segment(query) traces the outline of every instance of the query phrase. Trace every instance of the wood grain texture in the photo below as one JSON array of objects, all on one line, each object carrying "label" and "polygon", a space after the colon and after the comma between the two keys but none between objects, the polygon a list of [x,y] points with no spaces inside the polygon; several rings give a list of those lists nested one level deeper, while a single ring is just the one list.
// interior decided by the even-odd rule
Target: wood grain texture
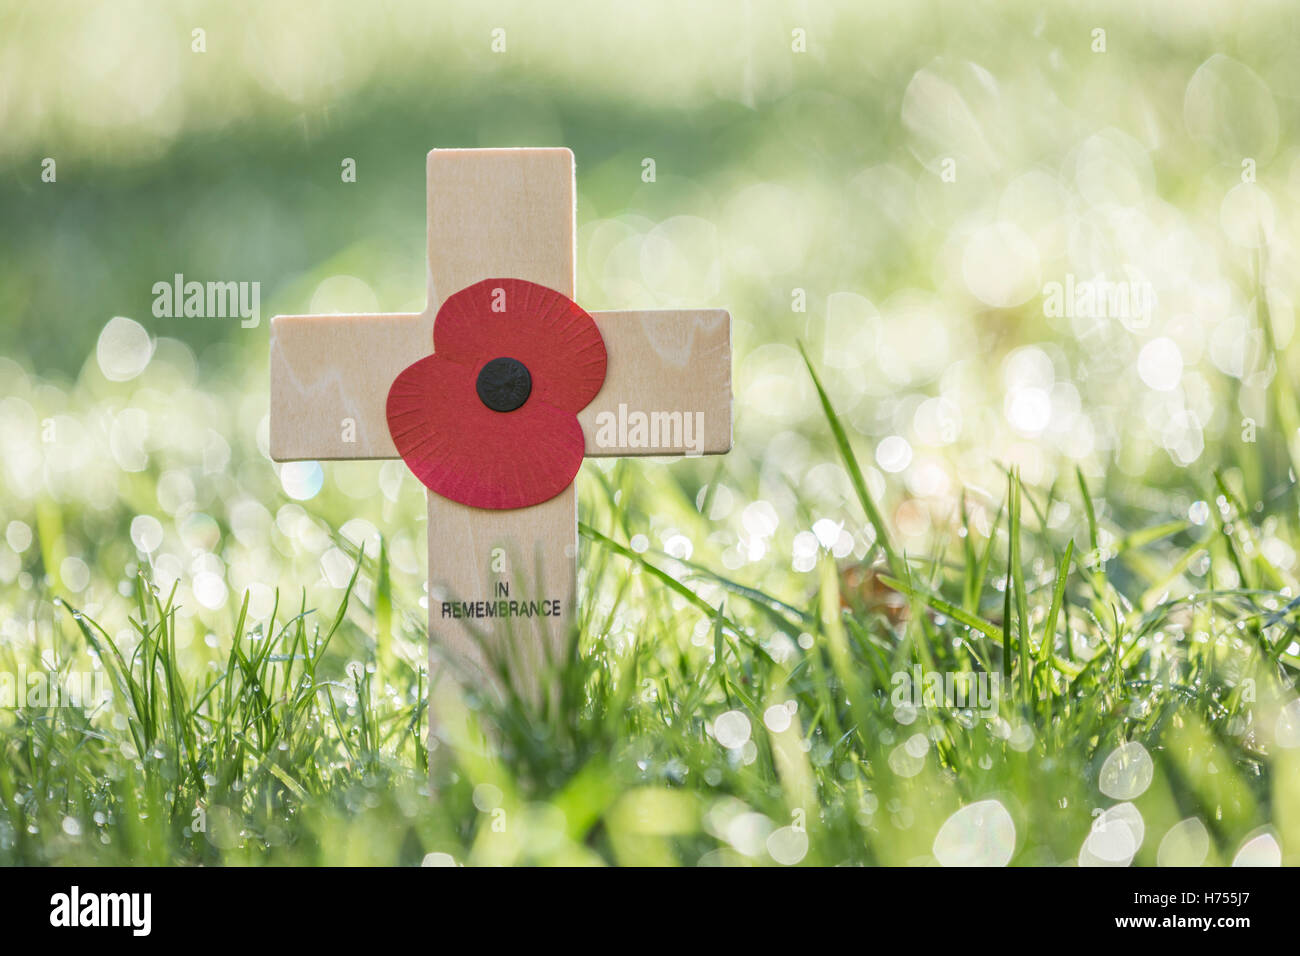
[{"label": "wood grain texture", "polygon": [[535,149],[442,149],[429,152],[427,162],[428,313],[433,316],[444,298],[482,279],[493,277],[526,279],[574,297],[576,249],[576,207],[574,157],[568,148],[539,148]]},{"label": "wood grain texture", "polygon": [[[605,342],[608,360],[605,384],[594,400],[578,415],[586,441],[585,455],[591,457],[642,455],[720,454],[730,450],[732,443],[732,414],[730,314],[723,309],[592,312]],[[631,444],[627,427],[620,427],[638,412],[648,417],[653,441],[646,445]],[[607,424],[612,418],[616,440],[610,444]]]},{"label": "wood grain texture", "polygon": [[[430,675],[437,674],[445,660],[457,682],[501,692],[507,687],[535,703],[550,663],[558,663],[573,619],[576,592],[577,518],[575,489],[572,484],[559,495],[539,505],[510,511],[483,511],[428,493],[428,535]],[[524,612],[523,604],[544,603],[540,613]],[[503,618],[498,612],[509,609],[515,613]]]},{"label": "wood grain texture", "polygon": [[404,368],[431,351],[428,326],[421,314],[380,314],[372,315],[278,315],[271,320],[270,345],[270,455],[276,461],[311,460],[381,459],[398,457],[387,426],[385,404],[389,386]]}]

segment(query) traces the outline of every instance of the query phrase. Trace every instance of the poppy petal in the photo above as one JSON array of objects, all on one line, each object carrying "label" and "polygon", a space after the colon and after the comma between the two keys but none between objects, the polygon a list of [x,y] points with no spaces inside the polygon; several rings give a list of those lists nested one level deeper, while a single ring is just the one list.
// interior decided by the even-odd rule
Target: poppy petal
[{"label": "poppy petal", "polygon": [[434,322],[434,346],[437,356],[467,366],[475,376],[485,363],[504,355],[524,363],[532,377],[534,399],[577,414],[599,393],[606,375],[607,355],[600,332],[591,316],[569,298],[550,288],[521,279],[500,278],[483,280],[450,296],[440,307]]},{"label": "poppy petal", "polygon": [[425,486],[444,497],[476,508],[511,509],[539,504],[562,492],[573,481],[583,461],[584,439],[575,414],[534,399],[508,414],[494,411],[480,402],[475,389],[476,370],[434,354],[411,364],[397,376],[387,395],[387,421],[396,447],[406,464]]}]

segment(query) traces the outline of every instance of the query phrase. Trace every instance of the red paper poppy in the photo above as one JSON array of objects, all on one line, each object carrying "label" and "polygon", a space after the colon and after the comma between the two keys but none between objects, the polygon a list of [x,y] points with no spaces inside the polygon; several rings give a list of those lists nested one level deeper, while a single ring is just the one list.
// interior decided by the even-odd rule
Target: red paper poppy
[{"label": "red paper poppy", "polygon": [[434,353],[413,363],[398,375],[387,394],[387,423],[399,454],[424,485],[441,496],[482,509],[513,509],[542,503],[566,489],[581,467],[585,441],[576,416],[597,394],[605,379],[607,355],[599,330],[590,315],[560,292],[519,279],[486,279],[454,294],[441,305],[434,322]]}]

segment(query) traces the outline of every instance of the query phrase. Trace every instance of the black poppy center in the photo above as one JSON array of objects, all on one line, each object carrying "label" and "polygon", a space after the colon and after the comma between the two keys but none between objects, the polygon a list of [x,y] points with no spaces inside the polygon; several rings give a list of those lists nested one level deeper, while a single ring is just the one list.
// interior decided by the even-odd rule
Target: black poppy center
[{"label": "black poppy center", "polygon": [[531,376],[526,366],[521,362],[511,357],[498,357],[486,363],[479,372],[476,384],[477,393],[484,405],[497,412],[510,412],[522,406],[528,399],[532,388]]}]

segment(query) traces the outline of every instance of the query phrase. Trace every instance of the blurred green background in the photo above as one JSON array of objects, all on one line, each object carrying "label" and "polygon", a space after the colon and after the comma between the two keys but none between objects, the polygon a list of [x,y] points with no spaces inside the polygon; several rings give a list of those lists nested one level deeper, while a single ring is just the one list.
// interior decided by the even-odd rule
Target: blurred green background
[{"label": "blurred green background", "polygon": [[[2,348],[24,371],[65,389],[90,374],[98,335],[112,315],[128,316],[180,353],[211,395],[230,385],[253,401],[266,350],[267,318],[276,311],[417,310],[423,306],[422,154],[431,146],[570,145],[578,156],[580,297],[589,308],[718,303],[735,312],[741,457],[758,458],[768,438],[803,425],[814,408],[791,346],[797,336],[811,341],[842,409],[865,437],[906,439],[923,497],[950,501],[960,483],[986,484],[991,461],[1019,462],[1034,481],[1049,480],[1059,452],[1100,476],[1112,461],[1134,476],[1194,463],[1205,438],[1238,431],[1243,415],[1265,423],[1261,392],[1271,374],[1248,344],[1258,228],[1269,238],[1266,286],[1283,341],[1294,326],[1294,254],[1287,226],[1300,182],[1287,121],[1300,94],[1300,72],[1286,44],[1297,15],[1291,5],[1160,4],[1045,11],[1020,4],[812,5],[802,11],[755,3],[719,10],[598,4],[557,15],[526,5],[349,5],[299,10],[272,5],[4,8],[3,165]],[[263,322],[251,331],[230,320],[154,319],[152,286],[178,272],[190,279],[260,281]],[[1128,323],[1045,316],[1043,288],[1068,276],[1149,283],[1157,304],[1150,322]],[[255,429],[243,418],[218,431],[235,445]],[[56,160],[58,183],[41,182],[43,158]],[[357,161],[357,183],[341,182],[342,159]],[[206,53],[191,52],[193,28],[204,29]],[[492,30],[505,30],[506,52],[492,53]],[[656,160],[656,182],[641,181],[645,157]],[[1136,358],[1153,342],[1145,380]],[[1246,159],[1258,183],[1241,182]]]},{"label": "blurred green background", "polygon": [[[599,524],[598,482],[619,483],[630,550],[701,565],[798,607],[814,600],[823,556],[848,569],[869,556],[877,535],[859,510],[795,343],[806,342],[903,551],[942,562],[965,508],[974,532],[990,535],[1013,466],[1032,489],[1087,479],[1103,518],[1096,554],[1116,554],[1126,533],[1172,518],[1209,529],[1219,468],[1259,512],[1257,543],[1287,598],[1296,573],[1295,506],[1264,507],[1289,483],[1294,440],[1287,346],[1296,330],[1299,75],[1296,4],[764,3],[576,3],[58,4],[4,2],[0,11],[0,613],[9,654],[41,656],[68,626],[51,598],[62,595],[131,646],[132,578],[144,566],[165,595],[176,584],[179,652],[198,670],[223,662],[243,593],[253,620],[270,615],[277,588],[331,614],[351,576],[356,545],[385,543],[396,623],[377,647],[375,620],[361,612],[337,667],[391,654],[415,673],[423,664],[423,495],[399,461],[281,468],[267,459],[267,324],[275,312],[416,311],[424,307],[424,154],[432,147],[567,145],[577,155],[579,300],[586,308],[725,306],[733,312],[736,448],[725,460],[587,464],[579,481],[584,520]],[[243,329],[238,319],[154,318],[152,286],[173,277],[261,283],[261,324]],[[1149,314],[1053,314],[1049,289],[1103,278],[1152,297]],[[1248,584],[1231,564],[1210,581],[1208,554],[1192,547],[1165,594]],[[1080,526],[1082,503],[1048,494],[1043,535]],[[1128,565],[1115,572],[1140,594],[1166,575]],[[684,645],[711,647],[707,623],[681,625]],[[368,570],[357,582],[361,600],[372,604],[379,583]],[[630,636],[652,610],[640,605],[619,625]],[[1032,570],[1050,575],[1054,555],[1044,550]],[[341,162],[356,160],[356,183],[342,182]],[[394,697],[417,701],[420,689],[399,684]]]}]

